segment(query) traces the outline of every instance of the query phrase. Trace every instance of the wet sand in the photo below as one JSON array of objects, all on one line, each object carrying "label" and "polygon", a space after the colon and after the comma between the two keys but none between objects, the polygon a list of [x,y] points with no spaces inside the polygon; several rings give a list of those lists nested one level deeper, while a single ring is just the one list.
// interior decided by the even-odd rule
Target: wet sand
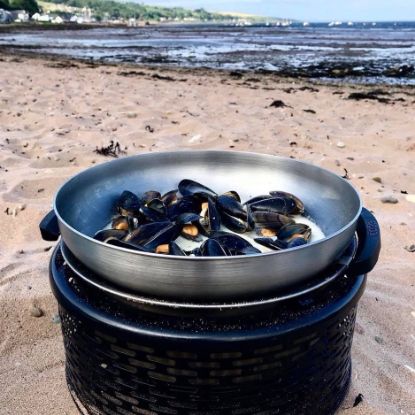
[{"label": "wet sand", "polygon": [[[56,320],[57,307],[48,283],[48,264],[51,244],[40,239],[38,223],[50,209],[54,193],[67,178],[92,165],[110,160],[93,152],[95,148],[108,145],[111,139],[118,141],[127,155],[156,151],[186,149],[218,149],[251,151],[299,158],[348,176],[361,193],[365,206],[374,212],[381,225],[383,248],[378,265],[369,276],[366,292],[360,303],[353,347],[353,375],[352,386],[339,414],[415,414],[415,252],[408,252],[405,248],[415,243],[415,206],[403,192],[415,194],[415,141],[414,116],[415,88],[382,87],[389,101],[384,103],[373,100],[348,100],[350,92],[370,91],[376,87],[318,85],[270,76],[232,74],[215,71],[166,70],[119,66],[100,66],[4,55],[0,56],[0,330],[0,414],[77,414],[67,390],[64,377],[64,354],[59,324]],[[351,408],[358,393],[364,394],[363,403]],[[279,108],[269,106],[274,100],[282,100],[287,106]],[[382,203],[381,197],[394,196],[398,203]],[[44,315],[34,318],[33,306],[39,307]]]}]

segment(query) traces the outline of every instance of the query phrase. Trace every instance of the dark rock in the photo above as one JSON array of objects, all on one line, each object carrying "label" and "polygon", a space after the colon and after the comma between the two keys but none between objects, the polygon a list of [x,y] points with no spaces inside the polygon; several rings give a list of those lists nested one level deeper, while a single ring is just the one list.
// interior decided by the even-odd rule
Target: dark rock
[{"label": "dark rock", "polygon": [[363,394],[359,393],[356,397],[354,403],[353,402],[353,407],[355,407],[359,405],[363,400],[364,397]]},{"label": "dark rock", "polygon": [[270,105],[270,107],[278,108],[282,108],[286,107],[293,108],[287,105],[281,100],[274,100]]},{"label": "dark rock", "polygon": [[303,112],[314,114],[316,114],[316,111],[312,109],[303,109]]}]

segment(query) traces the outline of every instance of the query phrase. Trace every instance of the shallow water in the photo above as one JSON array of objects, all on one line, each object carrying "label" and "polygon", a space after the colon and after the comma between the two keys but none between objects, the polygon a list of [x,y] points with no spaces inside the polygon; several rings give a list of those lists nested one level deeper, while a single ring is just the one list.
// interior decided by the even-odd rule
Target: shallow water
[{"label": "shallow water", "polygon": [[[346,23],[330,28],[327,23],[311,24],[306,27],[296,23],[289,27],[263,26],[240,27],[220,25],[192,25],[178,26],[168,25],[133,28],[97,28],[86,30],[20,31],[0,34],[0,45],[25,51],[42,54],[55,54],[103,62],[125,62],[136,64],[218,68],[233,70],[266,70],[289,74],[309,73],[311,77],[324,78],[333,67],[348,65],[352,71],[352,75],[347,77],[348,81],[371,83],[415,84],[415,72],[391,74],[391,70],[404,66],[415,66],[415,22],[390,22],[373,24],[368,22],[350,25]],[[313,67],[318,67],[318,71],[313,72]]]}]

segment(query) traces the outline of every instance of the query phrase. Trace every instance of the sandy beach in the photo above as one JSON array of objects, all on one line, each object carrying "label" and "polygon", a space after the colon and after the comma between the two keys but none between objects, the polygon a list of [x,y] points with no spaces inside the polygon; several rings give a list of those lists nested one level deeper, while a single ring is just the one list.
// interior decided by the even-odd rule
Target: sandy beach
[{"label": "sandy beach", "polygon": [[[298,158],[347,176],[361,193],[365,206],[373,211],[381,226],[383,247],[378,264],[369,276],[367,288],[360,303],[353,346],[353,365],[352,386],[339,414],[415,415],[415,252],[410,252],[415,240],[415,200],[407,195],[415,195],[415,88],[320,85],[269,75],[230,73],[216,71],[91,65],[85,63],[1,55],[0,59],[0,360],[0,414],[19,414],[74,415],[78,413],[67,390],[64,375],[64,353],[56,303],[49,286],[48,267],[52,244],[41,240],[38,225],[43,216],[49,211],[55,192],[67,178],[95,164],[110,161],[93,151],[115,139],[127,155],[156,151],[187,149],[216,149],[250,151]],[[386,94],[374,94],[387,101],[347,99],[351,93],[372,91],[381,88]],[[354,408],[355,397],[361,393],[364,400]],[[286,105],[278,108],[269,105],[279,99]],[[39,308],[41,317],[34,316]]]}]

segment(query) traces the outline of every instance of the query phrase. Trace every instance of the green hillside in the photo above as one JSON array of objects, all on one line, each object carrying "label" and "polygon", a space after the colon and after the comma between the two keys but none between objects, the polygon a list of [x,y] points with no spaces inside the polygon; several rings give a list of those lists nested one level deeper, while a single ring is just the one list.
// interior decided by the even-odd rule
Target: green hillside
[{"label": "green hillside", "polygon": [[229,20],[230,16],[221,15],[221,14],[208,12],[203,9],[199,9],[191,10],[179,7],[170,8],[154,6],[150,6],[142,4],[109,0],[48,0],[48,2],[53,4],[78,8],[82,8],[86,7],[92,10],[92,16],[98,20],[107,19],[123,19],[134,18],[142,20],[180,20],[191,19],[204,21],[221,20]]},{"label": "green hillside", "polygon": [[11,10],[25,10],[31,14],[33,14],[39,11],[39,8],[37,3],[36,0],[0,0],[0,9]]}]

